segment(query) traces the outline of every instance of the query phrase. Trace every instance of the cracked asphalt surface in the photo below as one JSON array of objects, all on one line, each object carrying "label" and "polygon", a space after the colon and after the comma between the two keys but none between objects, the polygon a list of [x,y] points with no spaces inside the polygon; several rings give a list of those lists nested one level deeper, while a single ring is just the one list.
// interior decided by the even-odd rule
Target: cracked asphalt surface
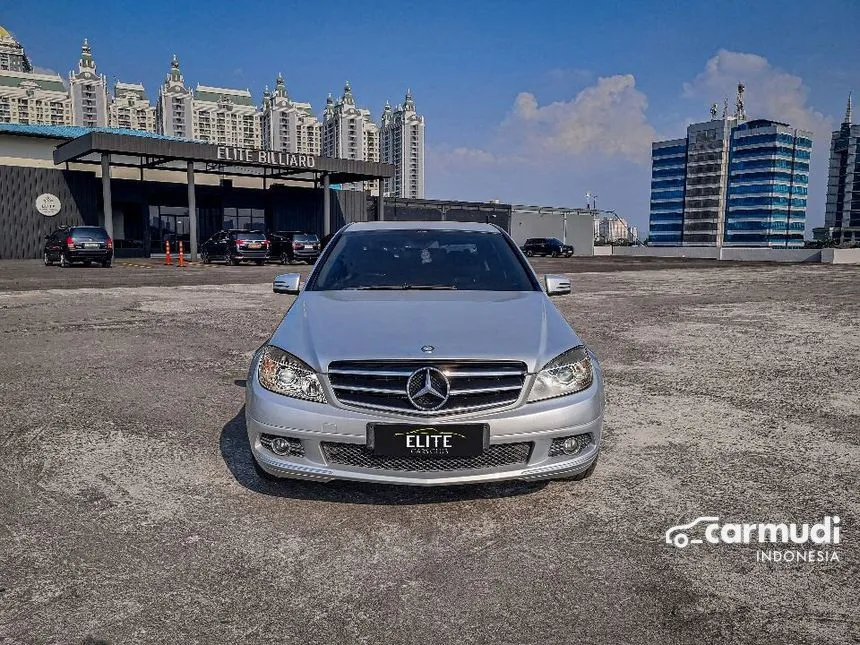
[{"label": "cracked asphalt surface", "polygon": [[[847,643],[860,641],[857,517],[860,513],[860,267],[643,261],[608,258],[574,258],[534,261],[539,272],[569,272],[576,292],[555,302],[601,359],[607,376],[607,427],[600,464],[589,481],[434,489],[260,481],[251,466],[243,418],[243,382],[251,353],[268,337],[292,299],[271,293],[270,280],[282,267],[137,267],[57,269],[33,261],[0,263],[0,643],[510,643]],[[838,563],[760,563],[753,545],[695,545],[681,551],[663,543],[667,527],[714,514],[726,521],[818,521],[827,513],[843,518]]]}]

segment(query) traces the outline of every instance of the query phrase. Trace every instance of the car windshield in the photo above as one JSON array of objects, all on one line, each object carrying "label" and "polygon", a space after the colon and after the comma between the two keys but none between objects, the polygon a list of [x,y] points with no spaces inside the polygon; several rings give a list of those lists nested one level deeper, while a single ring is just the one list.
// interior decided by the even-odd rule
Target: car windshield
[{"label": "car windshield", "polygon": [[318,243],[319,240],[315,234],[297,234],[293,236],[293,242],[312,243]]},{"label": "car windshield", "polygon": [[551,238],[549,241],[549,243],[557,245],[562,245],[563,243],[557,238]]},{"label": "car windshield", "polygon": [[247,232],[236,232],[232,235],[237,239],[248,240],[261,241],[266,239],[264,234],[254,231],[249,231]]},{"label": "car windshield", "polygon": [[88,226],[84,228],[77,228],[71,229],[69,235],[74,239],[97,241],[107,241],[108,235],[104,229],[96,227],[89,228]]},{"label": "car windshield", "polygon": [[312,283],[307,286],[309,290],[392,289],[444,289],[506,291],[530,291],[539,289],[502,234],[490,232],[450,230],[411,230],[396,230],[347,231],[338,238]]}]

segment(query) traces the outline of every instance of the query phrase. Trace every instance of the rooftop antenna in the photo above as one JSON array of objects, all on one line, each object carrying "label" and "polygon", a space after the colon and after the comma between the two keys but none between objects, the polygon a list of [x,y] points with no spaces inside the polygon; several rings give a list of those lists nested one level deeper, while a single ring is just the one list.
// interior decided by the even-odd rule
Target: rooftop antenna
[{"label": "rooftop antenna", "polygon": [[723,120],[727,119],[728,117],[728,100],[726,96],[724,99],[724,103],[722,115]]},{"label": "rooftop antenna", "polygon": [[713,103],[711,106],[710,111],[711,120],[715,120],[717,119],[718,109],[717,103]]},{"label": "rooftop antenna", "polygon": [[745,86],[742,82],[738,84],[737,88],[736,109],[736,117],[739,122],[747,120],[746,117],[744,103],[744,97]]}]

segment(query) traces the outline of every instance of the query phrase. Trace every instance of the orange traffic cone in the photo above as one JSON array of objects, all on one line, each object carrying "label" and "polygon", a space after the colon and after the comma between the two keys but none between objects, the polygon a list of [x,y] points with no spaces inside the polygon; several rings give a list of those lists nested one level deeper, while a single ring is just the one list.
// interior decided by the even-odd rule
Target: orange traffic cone
[{"label": "orange traffic cone", "polygon": [[184,254],[183,243],[180,239],[179,243],[178,258],[178,267],[184,267],[185,265]]},{"label": "orange traffic cone", "polygon": [[170,248],[170,244],[169,240],[165,240],[165,258],[164,265],[172,265],[172,262]]}]

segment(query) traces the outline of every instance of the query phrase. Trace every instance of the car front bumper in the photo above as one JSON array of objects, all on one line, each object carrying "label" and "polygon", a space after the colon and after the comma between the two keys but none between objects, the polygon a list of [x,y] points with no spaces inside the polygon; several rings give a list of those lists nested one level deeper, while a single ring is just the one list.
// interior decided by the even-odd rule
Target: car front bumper
[{"label": "car front bumper", "polygon": [[[596,363],[594,384],[580,393],[534,403],[523,403],[534,377],[529,375],[519,401],[511,406],[488,412],[455,415],[431,420],[373,411],[360,411],[336,405],[314,403],[279,395],[263,388],[256,378],[256,359],[247,380],[245,414],[248,437],[253,456],[264,471],[275,476],[321,481],[338,479],[382,483],[426,486],[464,484],[511,480],[533,481],[574,476],[588,469],[598,456],[603,429],[604,395],[601,374]],[[487,467],[466,467],[455,470],[416,470],[400,465],[396,468],[332,462],[325,447],[331,444],[353,444],[352,449],[367,445],[367,423],[429,423],[439,427],[446,423],[487,423],[490,429],[490,449],[503,444],[530,444],[527,457],[519,462]],[[301,441],[302,455],[279,456],[262,444],[261,439],[264,435],[285,437]],[[550,456],[553,439],[590,434],[590,442],[573,456],[561,454]],[[323,374],[321,380],[329,400],[335,400]]]}]

